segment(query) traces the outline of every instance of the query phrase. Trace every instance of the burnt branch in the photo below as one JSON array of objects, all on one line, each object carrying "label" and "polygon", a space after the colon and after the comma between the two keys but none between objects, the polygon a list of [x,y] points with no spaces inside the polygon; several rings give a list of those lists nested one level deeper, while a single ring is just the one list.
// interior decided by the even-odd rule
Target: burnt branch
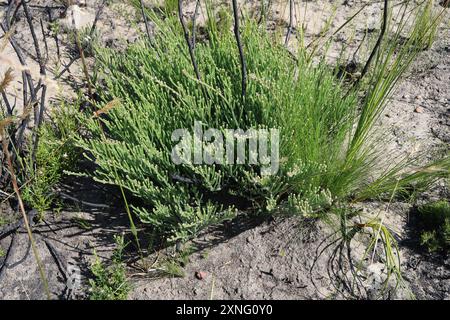
[{"label": "burnt branch", "polygon": [[389,0],[384,0],[383,19],[383,21],[381,29],[380,34],[374,47],[362,71],[360,76],[356,82],[355,83],[356,86],[362,78],[366,75],[375,56],[381,45],[385,35],[387,28],[389,12]]},{"label": "burnt branch", "polygon": [[[30,31],[33,41],[36,53],[36,58],[39,65],[40,71],[41,76],[46,77],[46,67],[45,62],[42,56],[38,39],[35,30],[33,23],[33,19],[29,9],[26,1],[22,0],[22,4],[26,19],[29,26]],[[44,86],[43,87],[42,94],[44,97],[44,99],[41,99],[41,102],[44,101],[44,104],[41,104],[39,110],[35,107],[35,122],[38,128],[43,120],[39,118],[43,111],[42,111],[45,107],[45,91],[46,92],[45,88],[46,84],[44,83],[40,85]],[[36,136],[36,130],[34,135]]]},{"label": "burnt branch", "polygon": [[241,68],[242,84],[241,82],[242,90],[242,94],[243,98],[246,94],[247,84],[247,68],[246,61],[242,44],[239,29],[240,29],[239,24],[239,14],[238,10],[237,1],[236,0],[232,0],[233,11],[234,19],[234,32],[239,52]]},{"label": "burnt branch", "polygon": [[[37,164],[36,163],[36,156],[39,139],[38,130],[42,124],[45,108],[46,107],[45,102],[46,97],[47,87],[46,83],[40,79],[39,81],[38,88],[41,88],[40,104],[35,104],[35,126],[32,139],[33,140],[32,157],[33,165]],[[45,78],[47,74],[46,69],[46,62],[43,57],[41,51],[38,39],[35,30],[33,23],[33,19],[27,3],[25,0],[22,0],[22,5],[31,34],[33,41],[36,53],[36,57],[40,68],[40,73],[41,77]],[[43,30],[43,26],[41,21],[42,32]]]},{"label": "burnt branch", "polygon": [[190,40],[188,29],[185,22],[183,14],[182,0],[178,0],[178,11],[180,22],[182,26],[185,39],[188,46],[190,58],[197,78],[199,80],[201,80],[201,78],[197,63],[195,57],[194,50],[192,44]]},{"label": "burnt branch", "polygon": [[145,7],[143,1],[144,0],[140,0],[140,2],[141,12],[144,20],[146,31],[147,36],[150,42],[151,44],[152,42],[152,38],[149,25],[147,16],[145,12]]},{"label": "burnt branch", "polygon": [[200,0],[197,0],[196,3],[196,5],[193,17],[192,18],[192,45],[195,50],[196,42],[196,23],[198,15],[198,12],[200,8]]},{"label": "burnt branch", "polygon": [[287,46],[289,42],[291,34],[293,30],[293,24],[294,6],[294,0],[289,0],[289,23],[284,45]]},{"label": "burnt branch", "polygon": [[103,0],[103,1],[100,6],[96,13],[94,20],[89,33],[90,37],[92,37],[93,36],[96,29],[97,24],[102,14],[107,2],[107,0]]}]

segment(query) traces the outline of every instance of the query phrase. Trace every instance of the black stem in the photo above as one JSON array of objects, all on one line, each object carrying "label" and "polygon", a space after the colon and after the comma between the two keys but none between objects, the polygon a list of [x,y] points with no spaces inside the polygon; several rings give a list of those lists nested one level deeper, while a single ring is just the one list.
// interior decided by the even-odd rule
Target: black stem
[{"label": "black stem", "polygon": [[192,45],[195,50],[196,42],[196,22],[198,14],[198,11],[200,7],[200,0],[197,0],[194,14],[192,18]]},{"label": "black stem", "polygon": [[191,60],[196,76],[198,80],[201,80],[200,74],[198,68],[195,57],[194,52],[194,50],[191,43],[188,31],[183,15],[183,13],[182,0],[178,0],[178,11],[180,22],[182,26],[184,34],[185,39],[189,49],[189,52]]},{"label": "black stem", "polygon": [[389,2],[388,0],[384,0],[383,21],[380,34],[374,48],[373,49],[363,69],[359,78],[355,83],[356,86],[362,78],[366,75],[375,56],[381,44],[387,29],[388,18],[389,14]]},{"label": "black stem", "polygon": [[140,2],[141,12],[144,20],[146,31],[147,36],[151,44],[152,39],[150,29],[148,23],[147,15],[146,15],[145,11],[145,7],[143,1],[144,0],[140,0]]},{"label": "black stem", "polygon": [[232,0],[234,19],[234,32],[239,52],[241,68],[242,78],[242,94],[243,98],[246,94],[247,84],[247,68],[243,47],[241,41],[239,28],[239,14],[238,10],[237,1],[236,0]]},{"label": "black stem", "polygon": [[293,17],[294,5],[294,1],[292,0],[290,0],[289,5],[289,24],[285,40],[285,46],[287,46],[289,42],[290,38],[293,28]]}]

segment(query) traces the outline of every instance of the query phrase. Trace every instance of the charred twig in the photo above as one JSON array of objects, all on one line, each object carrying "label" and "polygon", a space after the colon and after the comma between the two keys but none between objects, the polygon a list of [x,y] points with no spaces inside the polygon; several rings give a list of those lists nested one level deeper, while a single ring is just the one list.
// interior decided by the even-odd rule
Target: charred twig
[{"label": "charred twig", "polygon": [[6,116],[11,116],[13,113],[13,107],[11,107],[11,105],[5,91],[3,90],[1,90],[1,94],[5,104],[6,108]]},{"label": "charred twig", "polygon": [[[7,224],[7,225],[0,228],[0,239],[2,239],[7,236],[11,234],[17,230],[24,225],[24,220],[22,219],[18,221],[13,223]],[[36,210],[32,210],[27,213],[27,215],[28,221],[33,222],[36,215],[37,215],[37,211]]]},{"label": "charred twig", "polygon": [[239,14],[238,10],[237,1],[236,0],[232,0],[233,11],[234,17],[234,32],[239,52],[241,68],[242,78],[242,97],[245,97],[246,93],[247,83],[247,67],[245,58],[243,48],[241,41],[239,27]]},{"label": "charred twig", "polygon": [[93,36],[96,29],[97,24],[100,17],[103,12],[104,8],[106,5],[107,0],[103,0],[103,1],[100,6],[96,13],[94,20],[89,33],[90,37],[92,37]]},{"label": "charred twig", "polygon": [[293,22],[294,6],[294,2],[293,0],[289,0],[289,24],[285,40],[285,44],[283,45],[287,46],[289,42],[290,38],[293,28]]},{"label": "charred twig", "polygon": [[70,68],[74,62],[80,58],[79,56],[76,57],[71,59],[67,65],[63,67],[65,68],[58,74],[54,77],[54,80],[58,80],[65,72],[69,71]]},{"label": "charred twig", "polygon": [[[11,1],[6,14],[4,21],[0,23],[0,27],[5,34],[8,34],[7,38],[17,57],[22,67],[23,103],[24,113],[26,108],[27,108],[36,101],[36,89],[34,85],[32,76],[26,63],[25,57],[20,47],[15,40],[12,31],[12,24],[15,20],[18,9],[22,4],[22,1]],[[23,133],[28,122],[28,118],[24,121],[22,121],[21,125],[17,128],[18,136],[17,140],[15,141],[15,148],[12,157],[14,160],[16,153],[21,153],[23,138]],[[28,99],[28,87],[30,90],[30,99]],[[13,16],[11,18],[11,12],[13,12]],[[11,138],[15,138],[13,134]]]},{"label": "charred twig", "polygon": [[[36,58],[39,65],[40,71],[41,76],[46,76],[46,68],[44,60],[43,60],[38,39],[35,31],[33,23],[31,14],[26,1],[22,0],[22,4],[27,22],[29,26],[30,31],[33,41],[36,53]],[[42,113],[41,110],[45,108],[45,104],[40,106],[40,111],[36,108],[35,113],[35,122],[38,128],[41,122],[40,115]],[[43,87],[43,94],[45,100],[45,91]],[[44,82],[43,86],[46,86]]]},{"label": "charred twig", "polygon": [[384,0],[383,19],[383,21],[379,37],[362,71],[360,76],[355,83],[355,87],[367,73],[370,67],[371,63],[375,56],[381,44],[387,29],[388,20],[389,12],[389,0]]},{"label": "charred twig", "polygon": [[45,55],[44,64],[46,65],[48,63],[49,55],[49,50],[47,41],[47,37],[45,33],[43,22],[43,21],[44,20],[40,19],[41,32],[42,32],[44,44],[45,51]]},{"label": "charred twig", "polygon": [[184,18],[183,13],[182,0],[178,0],[178,11],[180,22],[182,26],[184,34],[185,39],[188,46],[190,56],[191,60],[196,76],[198,80],[201,80],[200,72],[199,72],[194,53],[194,50],[191,42],[190,39],[188,31]]},{"label": "charred twig", "polygon": [[[27,111],[28,103],[28,91],[27,80],[25,72],[22,72],[23,92],[23,111],[24,115]],[[16,143],[19,150],[21,149],[21,146],[25,129],[27,125],[29,118],[30,117],[26,117],[19,126],[17,131],[18,131],[17,139]]]},{"label": "charred twig", "polygon": [[[42,88],[40,99],[40,104],[35,104],[35,120],[35,126],[32,139],[33,143],[32,156],[31,154],[33,166],[36,162],[36,156],[39,140],[38,131],[42,123],[45,109],[45,101],[46,97],[47,87],[46,83],[40,79],[38,86]],[[22,0],[22,4],[26,18],[32,37],[36,53],[36,57],[39,65],[40,71],[40,75],[45,78],[47,74],[46,69],[46,62],[43,58],[38,40],[33,23],[31,14],[26,1]],[[43,26],[41,20],[41,25],[44,38],[45,36]]]},{"label": "charred twig", "polygon": [[[12,24],[13,24],[17,13],[22,4],[21,2],[17,1],[10,1],[10,2],[7,9],[5,17],[5,21],[6,25],[8,28],[9,29]],[[11,13],[13,10],[14,7],[14,11],[11,19]]]},{"label": "charred twig", "polygon": [[[61,55],[59,41],[58,37],[58,33],[53,31],[50,27],[50,32],[51,36],[55,42],[56,48],[57,57],[57,61],[60,62],[61,60]],[[50,7],[48,8],[47,9],[48,19],[50,23],[54,22],[55,21],[52,15],[52,11]]]},{"label": "charred twig", "polygon": [[200,6],[200,0],[197,0],[195,9],[194,14],[192,18],[192,41],[192,46],[195,50],[196,42],[196,23]]},{"label": "charred twig", "polygon": [[13,251],[15,247],[16,234],[14,233],[12,233],[11,238],[11,240],[2,264],[1,266],[0,264],[0,281],[1,283],[4,273],[4,272],[9,265],[9,259],[12,255]]},{"label": "charred twig", "polygon": [[[35,93],[35,89],[32,77],[28,67],[26,63],[26,61],[22,51],[20,47],[14,39],[13,35],[8,36],[9,43],[10,43],[18,58],[18,59],[24,70],[22,71],[24,74],[26,78],[26,83],[27,83],[30,90],[31,98],[34,100],[36,97]],[[4,33],[11,31],[10,30],[10,26],[9,28],[6,23],[0,23],[0,27]]]},{"label": "charred twig", "polygon": [[63,260],[58,252],[52,244],[46,239],[44,239],[44,242],[46,245],[58,268],[63,277],[64,281],[67,281],[68,279],[65,269],[63,266]]},{"label": "charred twig", "polygon": [[152,43],[152,38],[149,25],[148,22],[147,16],[145,12],[145,7],[143,1],[144,0],[140,0],[140,2],[141,12],[144,20],[146,31],[147,36],[150,42],[151,45]]}]

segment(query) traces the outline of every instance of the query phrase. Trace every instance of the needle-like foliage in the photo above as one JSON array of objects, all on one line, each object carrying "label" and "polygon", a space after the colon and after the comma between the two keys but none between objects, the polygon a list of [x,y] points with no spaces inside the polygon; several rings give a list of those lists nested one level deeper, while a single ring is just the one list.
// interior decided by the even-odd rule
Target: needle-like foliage
[{"label": "needle-like foliage", "polygon": [[[98,164],[93,175],[98,181],[127,189],[137,200],[133,208],[142,220],[173,240],[189,238],[204,227],[232,216],[235,208],[253,209],[262,212],[285,212],[311,214],[329,209],[335,202],[351,198],[365,198],[391,192],[395,188],[431,180],[446,174],[449,161],[440,161],[436,170],[408,171],[403,167],[381,171],[377,156],[383,149],[382,140],[371,140],[375,121],[382,113],[395,84],[419,51],[415,43],[421,39],[415,27],[407,30],[410,40],[401,45],[383,42],[368,71],[369,79],[350,92],[344,81],[336,78],[334,70],[322,59],[312,59],[302,47],[294,59],[281,43],[251,21],[245,21],[240,29],[248,74],[246,92],[242,97],[240,57],[233,33],[217,29],[213,19],[209,16],[206,41],[196,43],[194,54],[201,78],[196,77],[185,37],[176,15],[170,14],[162,19],[147,11],[157,29],[151,48],[144,39],[131,46],[122,54],[106,49],[97,49],[97,66],[100,80],[96,89],[103,101],[98,104],[100,109],[116,98],[121,102],[98,117],[91,114],[80,116],[86,127],[76,139],[88,158]],[[223,132],[227,129],[274,128],[280,130],[279,169],[275,175],[261,176],[259,165],[175,165],[170,158],[174,144],[170,137],[175,129],[191,130],[197,120],[204,129],[215,128]],[[389,32],[405,32],[405,22],[395,29],[388,27]]]}]

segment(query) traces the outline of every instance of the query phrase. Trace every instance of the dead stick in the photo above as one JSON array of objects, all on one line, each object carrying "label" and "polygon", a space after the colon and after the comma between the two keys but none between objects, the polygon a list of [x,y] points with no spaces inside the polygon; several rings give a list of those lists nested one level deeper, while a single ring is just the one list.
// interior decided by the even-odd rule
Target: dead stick
[{"label": "dead stick", "polygon": [[[41,52],[39,43],[34,27],[31,14],[28,7],[26,0],[22,0],[22,4],[26,18],[30,31],[33,41],[36,53],[36,57],[40,68],[40,72],[41,76],[46,76],[46,68]],[[35,123],[37,124],[37,128],[38,128],[41,122],[40,115],[42,112],[36,110],[35,115]],[[42,109],[46,106],[41,104],[40,109]],[[45,84],[42,85],[45,86]]]},{"label": "dead stick", "polygon": [[370,67],[372,61],[379,48],[381,45],[383,39],[386,32],[388,20],[389,10],[389,2],[388,0],[384,0],[384,10],[382,27],[377,41],[375,46],[372,51],[362,71],[360,76],[356,82],[355,83],[356,86],[360,81],[367,73]]},{"label": "dead stick", "polygon": [[291,0],[289,2],[289,24],[285,40],[285,46],[287,46],[289,42],[291,33],[292,33],[293,27],[293,16],[294,6],[294,2],[295,1]]},{"label": "dead stick", "polygon": [[190,56],[191,60],[196,76],[198,80],[201,80],[200,74],[198,68],[195,57],[193,48],[190,39],[188,31],[184,18],[183,13],[182,0],[178,0],[178,11],[180,22],[182,26],[184,34],[185,39],[188,46]]},{"label": "dead stick", "polygon": [[196,5],[193,17],[192,18],[192,45],[195,50],[196,42],[196,24],[198,13],[200,6],[200,0],[197,0],[196,3]]},{"label": "dead stick", "polygon": [[151,43],[152,43],[152,39],[150,29],[148,23],[147,15],[146,15],[145,11],[145,7],[143,1],[144,0],[140,0],[140,2],[141,12],[144,20],[146,31],[147,36],[150,42]]},{"label": "dead stick", "polygon": [[243,49],[240,36],[239,17],[237,2],[236,0],[232,0],[234,19],[234,32],[239,52],[241,68],[242,78],[242,96],[243,98],[246,94],[247,84],[247,67]]}]

